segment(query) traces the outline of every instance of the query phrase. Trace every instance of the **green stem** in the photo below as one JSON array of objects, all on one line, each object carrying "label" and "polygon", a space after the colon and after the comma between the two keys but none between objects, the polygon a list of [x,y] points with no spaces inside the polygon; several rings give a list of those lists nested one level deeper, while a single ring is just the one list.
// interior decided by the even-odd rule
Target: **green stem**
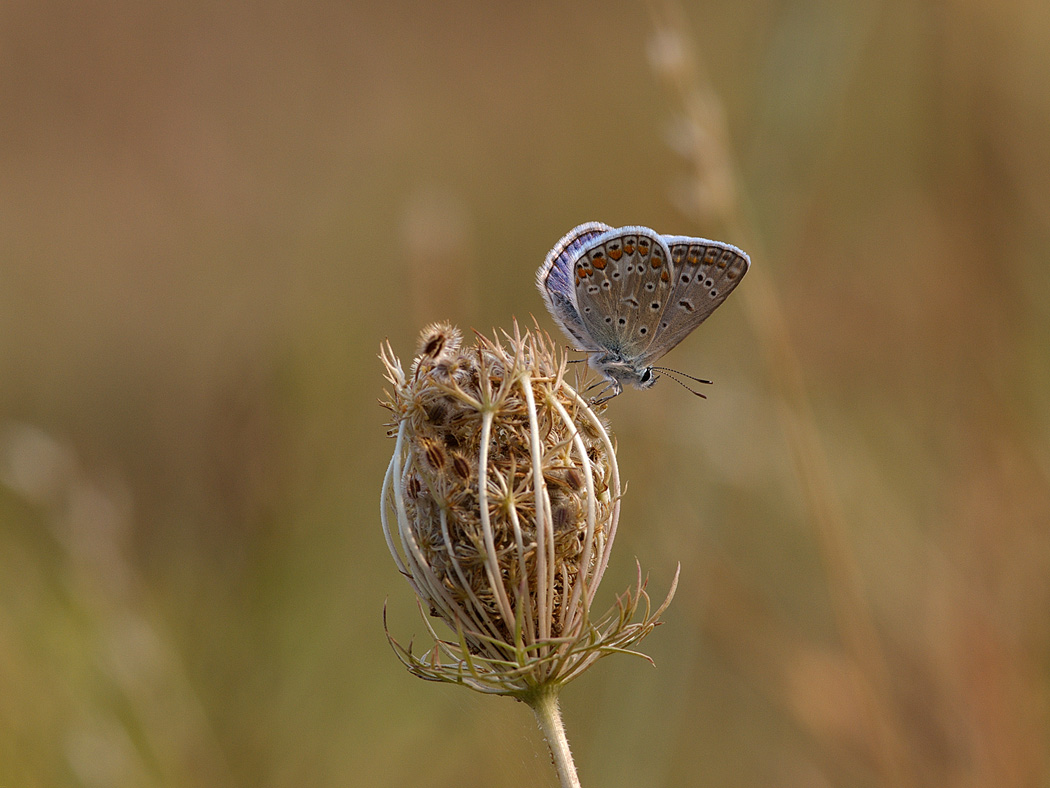
[{"label": "green stem", "polygon": [[566,736],[558,699],[558,691],[554,689],[540,692],[526,701],[535,713],[540,728],[544,735],[549,746],[562,788],[581,788]]}]

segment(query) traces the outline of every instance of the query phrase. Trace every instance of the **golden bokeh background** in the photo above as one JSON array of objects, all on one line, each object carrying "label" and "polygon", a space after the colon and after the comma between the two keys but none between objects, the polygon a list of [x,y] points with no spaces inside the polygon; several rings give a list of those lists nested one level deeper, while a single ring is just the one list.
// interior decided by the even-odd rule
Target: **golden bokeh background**
[{"label": "golden bokeh background", "polygon": [[[584,786],[1050,786],[1050,265],[1050,7],[1042,0],[697,3],[673,13],[636,3],[131,3],[6,3],[0,17],[0,786],[554,786],[557,778],[526,707],[409,677],[385,641],[382,610],[399,640],[425,634],[406,583],[397,575],[378,526],[379,485],[393,444],[385,435],[378,343],[387,336],[407,363],[420,327],[437,318],[487,331],[533,315],[553,332],[532,280],[548,249],[569,228],[588,219],[722,238],[752,252],[752,272],[725,307],[665,360],[677,369],[716,380],[702,402],[669,381],[618,397],[608,410],[627,487],[617,549],[598,602],[610,605],[641,562],[661,598],[679,561],[683,582],[663,625],[644,644],[658,667],[622,655],[603,661],[562,695],[569,735]],[[681,44],[700,67],[675,88]]]}]

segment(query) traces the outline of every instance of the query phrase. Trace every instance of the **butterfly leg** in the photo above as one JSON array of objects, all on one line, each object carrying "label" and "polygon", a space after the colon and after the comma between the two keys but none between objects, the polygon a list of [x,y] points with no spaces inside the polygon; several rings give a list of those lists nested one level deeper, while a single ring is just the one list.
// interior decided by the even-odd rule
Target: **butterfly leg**
[{"label": "butterfly leg", "polygon": [[[591,405],[600,405],[605,403],[622,393],[623,389],[621,385],[618,381],[608,381],[603,389],[591,401]],[[612,393],[605,395],[611,389]],[[597,382],[591,389],[598,384]]]}]

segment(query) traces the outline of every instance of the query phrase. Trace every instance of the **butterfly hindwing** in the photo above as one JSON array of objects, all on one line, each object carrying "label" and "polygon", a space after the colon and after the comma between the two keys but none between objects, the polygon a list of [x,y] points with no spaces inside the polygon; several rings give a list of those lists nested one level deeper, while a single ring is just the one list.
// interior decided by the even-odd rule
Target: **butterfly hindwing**
[{"label": "butterfly hindwing", "polygon": [[671,292],[670,252],[660,235],[645,227],[626,227],[606,232],[585,244],[574,266],[574,278],[576,301],[583,326],[602,348],[630,358],[640,355],[653,341],[659,316],[664,310]]},{"label": "butterfly hindwing", "polygon": [[612,228],[598,222],[590,222],[578,226],[565,235],[554,247],[537,273],[537,282],[542,296],[549,311],[561,328],[578,343],[577,349],[593,351],[600,349],[589,335],[580,318],[577,308],[574,281],[574,267],[582,249],[591,241]]}]

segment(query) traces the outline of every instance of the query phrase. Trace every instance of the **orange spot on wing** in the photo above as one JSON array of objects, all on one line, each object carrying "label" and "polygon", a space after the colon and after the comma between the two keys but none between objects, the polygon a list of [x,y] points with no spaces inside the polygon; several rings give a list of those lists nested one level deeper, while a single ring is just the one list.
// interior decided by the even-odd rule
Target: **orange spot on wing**
[{"label": "orange spot on wing", "polygon": [[666,282],[668,282],[670,277],[669,274],[668,270],[664,269],[661,273],[661,281]]},{"label": "orange spot on wing", "polygon": [[619,260],[623,254],[623,250],[619,248],[609,249],[608,256],[615,261]]},{"label": "orange spot on wing", "polygon": [[592,264],[596,269],[600,270],[604,270],[607,265],[607,260],[603,257],[599,256],[592,259]]}]

